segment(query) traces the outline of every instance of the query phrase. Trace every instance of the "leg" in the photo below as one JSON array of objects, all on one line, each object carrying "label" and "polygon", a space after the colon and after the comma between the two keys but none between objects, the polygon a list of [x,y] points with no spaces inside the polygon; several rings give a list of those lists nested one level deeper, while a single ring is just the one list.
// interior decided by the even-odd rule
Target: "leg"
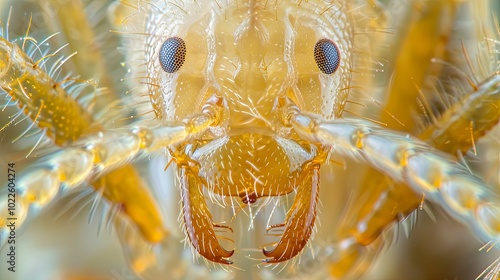
[{"label": "leg", "polygon": [[302,138],[336,148],[345,156],[364,161],[398,182],[407,183],[416,193],[425,194],[426,198],[444,205],[446,209],[451,215],[468,223],[486,242],[499,240],[500,236],[499,226],[500,222],[500,197],[490,192],[482,180],[470,174],[469,170],[445,154],[439,152],[430,146],[417,139],[385,130],[371,123],[357,120],[341,119],[325,122],[315,118],[301,114],[296,109],[290,108],[290,123]]}]

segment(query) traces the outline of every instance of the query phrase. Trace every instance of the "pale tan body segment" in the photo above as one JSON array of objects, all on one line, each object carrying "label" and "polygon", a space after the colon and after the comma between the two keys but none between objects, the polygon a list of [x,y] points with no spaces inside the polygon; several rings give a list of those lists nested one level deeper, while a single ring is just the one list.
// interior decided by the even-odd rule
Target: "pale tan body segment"
[{"label": "pale tan body segment", "polygon": [[[233,211],[275,196],[283,196],[295,191],[295,200],[281,225],[269,227],[285,229],[271,250],[264,250],[265,262],[281,262],[292,258],[302,251],[314,229],[320,181],[319,168],[329,160],[332,145],[340,154],[359,159],[396,180],[409,184],[411,189],[399,183],[394,189],[379,185],[377,197],[372,197],[358,213],[340,226],[340,233],[334,237],[360,248],[372,243],[387,226],[416,208],[422,200],[422,194],[439,201],[443,198],[457,216],[475,217],[480,222],[469,221],[476,230],[486,232],[486,238],[496,238],[495,221],[489,213],[498,210],[484,205],[484,201],[496,200],[485,195],[484,183],[471,176],[468,171],[422,143],[379,128],[371,123],[349,119],[341,120],[351,86],[351,76],[356,72],[355,53],[353,11],[348,4],[341,1],[308,1],[271,3],[267,1],[210,2],[186,1],[149,3],[140,1],[135,8],[140,14],[123,18],[132,39],[128,46],[131,54],[141,54],[138,62],[132,55],[133,74],[144,87],[138,90],[140,94],[148,95],[157,120],[140,123],[138,129],[124,128],[123,133],[107,132],[107,128],[98,128],[104,135],[100,136],[91,130],[88,137],[81,133],[75,136],[78,142],[60,145],[62,155],[76,149],[82,159],[89,159],[85,172],[76,179],[55,175],[53,189],[57,188],[60,182],[73,186],[85,181],[92,184],[112,204],[122,208],[123,212],[142,233],[133,239],[132,228],[120,234],[126,252],[131,255],[132,267],[139,275],[159,263],[140,250],[169,238],[161,220],[166,213],[158,213],[158,202],[148,194],[141,198],[137,195],[148,191],[133,178],[126,162],[141,153],[150,154],[167,147],[177,165],[182,205],[182,216],[188,240],[199,254],[211,261],[228,264],[233,253],[219,244],[218,228],[227,228],[212,217],[207,201],[213,195],[238,197],[239,202],[233,206]],[[186,42],[186,56],[183,66],[174,73],[164,73],[157,55],[163,42],[170,37],[180,37]],[[334,41],[340,53],[340,67],[332,74],[323,74],[313,59],[314,47],[317,41],[325,38]],[[358,261],[358,255],[351,252],[351,247],[334,247],[340,259],[332,261],[331,276],[341,277],[350,273]],[[492,98],[478,104],[498,104],[498,77],[494,75],[474,90]],[[492,115],[480,114],[482,126],[473,132],[483,136],[498,120],[498,109]],[[467,116],[471,109],[458,108],[448,109],[449,114]],[[11,81],[20,79],[14,74],[8,74],[4,90],[9,93]],[[389,111],[405,119],[411,111],[401,112],[389,106]],[[50,171],[43,170],[23,175],[30,179]],[[408,41],[417,40],[423,33],[417,29],[416,35],[408,35]],[[426,68],[409,69],[422,76],[426,76]],[[473,195],[469,202],[460,200],[460,195],[468,193]],[[471,143],[455,144],[461,150],[469,150]],[[113,172],[95,181],[102,170]],[[444,13],[445,7],[433,7],[436,14]],[[475,111],[495,106],[474,105]],[[413,51],[406,47],[401,53],[411,55]],[[34,108],[29,114],[34,115],[43,110]],[[389,191],[389,199],[377,199]],[[439,131],[429,126],[427,134]],[[428,165],[433,166],[434,172],[422,168]],[[429,44],[428,49],[431,53],[436,46]],[[404,91],[395,85],[393,92]],[[440,23],[422,21],[431,26]],[[7,46],[5,54],[15,47]],[[37,98],[46,100],[40,93]],[[48,88],[55,83],[48,81]],[[266,234],[254,231],[254,235]],[[144,210],[141,205],[151,206]]]},{"label": "pale tan body segment", "polygon": [[[148,78],[148,90],[157,118],[165,122],[184,119],[202,107],[212,95],[223,99],[224,112],[217,130],[224,131],[224,136],[219,131],[207,133],[202,140],[194,144],[178,146],[172,154],[180,167],[181,177],[186,176],[191,179],[182,182],[187,231],[193,244],[202,255],[213,261],[224,262],[214,251],[221,250],[216,240],[200,245],[201,233],[212,227],[210,214],[203,211],[197,212],[195,203],[204,205],[203,201],[189,201],[194,192],[201,192],[203,187],[219,195],[228,196],[240,196],[245,203],[254,202],[261,197],[284,195],[296,189],[313,189],[297,197],[291,213],[301,208],[309,209],[300,215],[292,214],[288,217],[282,245],[288,247],[277,250],[269,261],[283,261],[296,255],[306,244],[314,224],[319,178],[318,169],[324,161],[326,151],[322,146],[306,144],[280,124],[279,100],[290,99],[295,100],[303,110],[331,119],[340,116],[346,101],[348,81],[350,77],[350,29],[342,2],[331,4],[329,11],[322,12],[323,5],[310,0],[298,6],[294,3],[268,3],[264,1],[229,1],[225,3],[199,3],[187,1],[179,4],[186,12],[172,17],[173,11],[180,8],[169,3],[158,4],[159,16],[147,19],[146,26],[152,26],[151,35],[147,40],[146,74]],[[182,67],[173,74],[164,72],[157,57],[163,41],[171,37],[183,38],[186,44],[186,59]],[[341,54],[339,67],[334,76],[321,73],[311,56],[317,41],[325,38],[335,41]],[[207,217],[199,228],[195,224],[196,217]],[[290,245],[292,235],[299,241],[295,248]],[[224,257],[232,255],[225,251]]]}]

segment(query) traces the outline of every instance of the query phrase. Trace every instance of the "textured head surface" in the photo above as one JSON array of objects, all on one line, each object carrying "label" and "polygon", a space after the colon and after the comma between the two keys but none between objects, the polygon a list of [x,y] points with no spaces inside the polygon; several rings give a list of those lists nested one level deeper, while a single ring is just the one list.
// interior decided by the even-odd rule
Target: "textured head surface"
[{"label": "textured head surface", "polygon": [[[277,3],[270,1],[180,1],[173,3],[160,1],[155,8],[161,11],[147,19],[147,29],[151,35],[147,37],[146,48],[147,75],[150,83],[149,91],[156,115],[163,120],[182,119],[196,112],[214,92],[226,98],[230,115],[229,126],[234,127],[261,127],[273,119],[273,107],[278,96],[289,96],[303,109],[330,119],[341,115],[348,92],[347,88],[351,73],[350,42],[352,34],[347,18],[345,3],[341,1],[281,1]],[[174,73],[168,73],[163,70],[158,59],[158,54],[163,43],[171,37],[181,37],[186,43],[186,58],[181,68]],[[323,39],[329,39],[337,45],[340,58],[338,69],[332,74],[324,74],[316,65],[314,51],[316,43]]]}]

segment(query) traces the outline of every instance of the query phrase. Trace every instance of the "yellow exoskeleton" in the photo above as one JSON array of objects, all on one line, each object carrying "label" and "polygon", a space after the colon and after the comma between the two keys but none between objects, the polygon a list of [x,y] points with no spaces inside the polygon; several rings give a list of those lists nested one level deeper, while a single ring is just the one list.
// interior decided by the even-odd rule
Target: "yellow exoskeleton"
[{"label": "yellow exoskeleton", "polygon": [[[429,0],[233,1],[229,0],[117,1],[54,0],[50,1],[0,1],[2,28],[0,40],[0,113],[0,162],[8,171],[0,193],[0,246],[10,262],[1,274],[10,279],[23,279],[23,254],[12,255],[22,244],[20,234],[31,221],[58,202],[63,213],[93,198],[90,217],[101,211],[114,228],[132,273],[144,279],[238,278],[328,278],[340,279],[361,277],[382,248],[386,229],[432,204],[439,205],[450,215],[467,225],[486,244],[484,251],[495,247],[500,237],[500,201],[498,196],[500,155],[497,124],[500,117],[500,29],[495,12],[499,7],[495,1]],[[38,274],[39,279],[73,279],[64,268]],[[492,279],[499,277],[496,262],[489,268],[483,266],[473,275]]]}]

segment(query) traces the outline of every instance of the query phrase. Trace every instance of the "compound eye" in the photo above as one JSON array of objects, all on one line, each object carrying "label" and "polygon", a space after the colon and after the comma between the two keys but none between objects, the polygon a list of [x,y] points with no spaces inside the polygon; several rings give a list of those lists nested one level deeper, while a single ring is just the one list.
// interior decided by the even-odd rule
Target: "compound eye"
[{"label": "compound eye", "polygon": [[180,69],[183,64],[185,60],[186,52],[186,47],[185,43],[181,38],[175,37],[171,37],[166,40],[162,45],[159,52],[159,60],[162,68],[165,72],[170,73],[174,73]]},{"label": "compound eye", "polygon": [[332,74],[337,70],[340,63],[340,55],[339,50],[335,43],[328,39],[320,39],[316,44],[314,50],[314,57],[317,65],[320,70],[325,74]]}]

